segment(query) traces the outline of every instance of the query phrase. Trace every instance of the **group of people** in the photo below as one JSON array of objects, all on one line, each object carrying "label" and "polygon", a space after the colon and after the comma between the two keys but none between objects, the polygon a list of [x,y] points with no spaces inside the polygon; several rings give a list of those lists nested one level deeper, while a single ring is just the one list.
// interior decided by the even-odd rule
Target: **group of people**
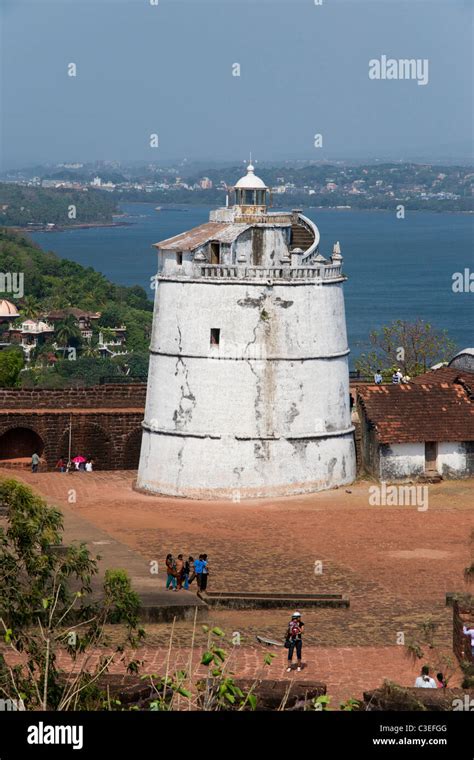
[{"label": "group of people", "polygon": [[447,688],[447,681],[444,675],[440,671],[436,676],[436,680],[430,676],[430,670],[428,665],[424,665],[421,670],[421,674],[417,678],[414,685],[417,688]]},{"label": "group of people", "polygon": [[[408,383],[411,379],[409,375],[404,375],[399,368],[392,374],[391,380],[392,384]],[[383,378],[380,368],[374,374],[374,380],[375,384],[379,385],[383,383]]]},{"label": "group of people", "polygon": [[208,554],[200,554],[196,560],[191,556],[184,560],[183,554],[178,554],[176,558],[170,553],[166,556],[166,569],[167,573],[166,588],[173,591],[188,590],[193,581],[196,580],[198,594],[206,591],[209,572],[208,559]]},{"label": "group of people", "polygon": [[[62,454],[56,465],[56,469],[60,472],[67,473],[74,471],[93,472],[93,461],[91,457],[76,456],[72,460]],[[41,462],[40,456],[37,452],[33,452],[31,459],[31,469],[33,473],[38,472]]]},{"label": "group of people", "polygon": [[73,471],[92,472],[93,470],[93,461],[91,457],[76,456],[71,460],[64,456],[61,456],[56,464],[56,468],[61,472],[69,472]]}]

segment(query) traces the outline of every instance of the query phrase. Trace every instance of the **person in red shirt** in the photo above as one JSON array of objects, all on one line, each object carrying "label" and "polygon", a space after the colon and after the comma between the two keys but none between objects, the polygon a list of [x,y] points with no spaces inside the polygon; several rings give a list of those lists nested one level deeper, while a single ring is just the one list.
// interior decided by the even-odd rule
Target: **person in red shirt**
[{"label": "person in red shirt", "polygon": [[285,646],[288,650],[288,663],[287,672],[292,671],[292,664],[293,654],[296,648],[297,660],[297,672],[300,672],[302,667],[302,637],[304,629],[304,625],[299,612],[294,612],[288,626],[286,634]]}]

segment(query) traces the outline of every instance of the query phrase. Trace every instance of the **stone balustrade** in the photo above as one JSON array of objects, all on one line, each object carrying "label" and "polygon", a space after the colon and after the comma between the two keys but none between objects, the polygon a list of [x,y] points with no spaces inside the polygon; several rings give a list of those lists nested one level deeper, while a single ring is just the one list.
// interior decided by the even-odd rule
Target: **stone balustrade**
[{"label": "stone balustrade", "polygon": [[171,268],[159,273],[156,279],[185,280],[193,279],[216,280],[251,280],[256,281],[272,280],[295,281],[318,280],[324,281],[341,279],[343,276],[341,263],[332,265],[323,264],[294,267],[288,265],[276,267],[266,267],[238,265],[195,264],[184,272],[182,267]]},{"label": "stone balustrade", "polygon": [[293,280],[320,279],[324,280],[339,279],[342,275],[340,264],[296,267],[287,266],[269,267],[203,264],[195,267],[195,275],[200,278],[211,279],[252,279]]}]

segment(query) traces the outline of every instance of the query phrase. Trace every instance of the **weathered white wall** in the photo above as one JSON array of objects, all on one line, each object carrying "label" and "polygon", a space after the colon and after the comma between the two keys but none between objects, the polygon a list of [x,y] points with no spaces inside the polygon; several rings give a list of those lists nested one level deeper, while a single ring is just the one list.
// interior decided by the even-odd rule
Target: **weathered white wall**
[{"label": "weathered white wall", "polygon": [[355,476],[355,455],[352,433],[342,437],[307,441],[290,441],[283,439],[274,441],[238,440],[231,435],[216,439],[201,439],[153,434],[144,430],[137,487],[151,491],[194,498],[245,498],[286,495],[314,491],[352,482]]},{"label": "weathered white wall", "polygon": [[[394,444],[380,448],[380,478],[384,480],[393,480],[399,478],[413,477],[424,473],[425,469],[425,442],[415,443]],[[457,442],[439,442],[437,448],[436,470],[444,477],[463,477],[468,475],[467,468],[467,454],[465,444]]]},{"label": "weathered white wall", "polygon": [[467,476],[467,454],[465,444],[457,442],[438,443],[437,470],[445,477],[460,477]]},{"label": "weathered white wall", "polygon": [[[238,488],[242,497],[304,492],[351,482],[355,476],[355,457],[350,416],[344,304],[341,283],[318,285],[313,283],[269,286],[259,283],[215,282],[182,282],[159,280],[156,298],[142,451],[137,485],[148,490],[199,497],[230,495]],[[210,328],[220,328],[221,340],[219,347],[210,347]]]},{"label": "weathered white wall", "polygon": [[409,443],[393,444],[381,447],[380,452],[380,478],[387,481],[419,475],[423,473],[425,469],[425,446],[423,442],[421,443]]}]

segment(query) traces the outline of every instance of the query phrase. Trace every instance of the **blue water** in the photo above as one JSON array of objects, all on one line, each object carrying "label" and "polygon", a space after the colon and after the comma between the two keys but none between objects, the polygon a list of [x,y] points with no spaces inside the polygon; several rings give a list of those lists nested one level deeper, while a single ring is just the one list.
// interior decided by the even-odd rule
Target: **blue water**
[{"label": "blue water", "polygon": [[[321,235],[320,251],[329,256],[334,241],[339,240],[344,258],[343,270],[349,278],[345,285],[346,319],[352,359],[368,347],[368,336],[371,331],[395,319],[412,320],[422,318],[440,329],[446,329],[460,348],[474,345],[473,317],[474,293],[452,293],[452,274],[468,268],[473,271],[474,217],[467,215],[407,212],[404,220],[398,220],[393,212],[334,210],[309,208],[302,211],[318,225]],[[45,249],[100,271],[114,282],[126,285],[141,284],[153,296],[149,281],[156,269],[156,253],[152,243],[165,239],[208,220],[209,208],[200,206],[184,206],[179,209],[165,209],[157,213],[154,204],[123,204],[124,221],[132,223],[127,227],[81,229],[50,233],[35,233],[30,236]]]}]

